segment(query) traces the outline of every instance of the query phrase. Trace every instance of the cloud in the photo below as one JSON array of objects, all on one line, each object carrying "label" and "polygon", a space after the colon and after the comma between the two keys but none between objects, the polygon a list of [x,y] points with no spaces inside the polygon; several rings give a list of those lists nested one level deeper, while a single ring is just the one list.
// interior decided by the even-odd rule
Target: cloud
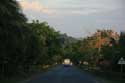
[{"label": "cloud", "polygon": [[[111,11],[117,10],[121,8],[122,8],[120,0],[119,2],[116,0],[112,1],[114,0],[78,0],[78,1],[74,1],[73,5],[72,3],[72,8],[75,8],[73,7],[77,8],[77,10],[73,9],[75,10],[71,10],[72,15],[73,14],[84,15],[94,14],[92,13],[96,14],[105,13],[107,12],[107,13]],[[75,3],[77,2],[77,4]]]},{"label": "cloud", "polygon": [[24,10],[31,10],[37,12],[41,12],[46,14],[50,14],[49,15],[53,13],[52,11],[42,5],[40,5],[42,4],[37,1],[33,1],[29,2],[25,0],[22,0],[20,1],[19,2],[21,6]]},{"label": "cloud", "polygon": [[52,1],[46,0],[47,1],[42,0],[44,1],[40,0],[42,1],[38,0],[18,0],[24,10],[32,10],[34,13],[34,11],[39,13],[43,12],[41,13],[47,14],[53,16],[72,15],[70,14],[77,15],[87,15],[94,14],[103,13],[116,10],[120,8],[121,6],[121,0],[119,2],[119,4],[117,0],[100,0],[102,1],[98,0],[79,0],[75,1],[69,0],[56,0]]}]

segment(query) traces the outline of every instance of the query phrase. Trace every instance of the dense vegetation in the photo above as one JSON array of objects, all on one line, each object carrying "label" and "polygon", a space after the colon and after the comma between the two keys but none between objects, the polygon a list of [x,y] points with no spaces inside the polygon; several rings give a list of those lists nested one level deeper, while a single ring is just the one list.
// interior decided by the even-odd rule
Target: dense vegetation
[{"label": "dense vegetation", "polygon": [[45,22],[40,23],[37,20],[30,23],[27,23],[27,20],[25,16],[23,15],[21,10],[18,4],[15,0],[4,0],[0,1],[0,42],[0,77],[7,77],[19,74],[26,73],[24,72],[28,73],[29,71],[33,71],[33,68],[36,67],[43,67],[43,65],[53,64],[53,63],[58,61],[56,60],[60,60],[61,46],[62,48],[60,41],[63,41],[58,37],[60,36],[59,32],[56,31],[52,28]]},{"label": "dense vegetation", "polygon": [[120,36],[119,34],[111,30],[97,30],[97,32],[96,32],[90,36],[82,39],[75,43],[69,45],[70,48],[66,49],[69,54],[70,57],[68,58],[72,57],[71,58],[75,63],[75,64],[83,66],[84,65],[85,67],[85,65],[90,69],[98,69],[98,68],[103,70],[107,70],[110,71],[108,70],[120,71],[120,65],[118,65],[118,61],[121,57],[125,58],[125,50],[124,52],[125,46],[125,33],[123,32],[121,32]]}]

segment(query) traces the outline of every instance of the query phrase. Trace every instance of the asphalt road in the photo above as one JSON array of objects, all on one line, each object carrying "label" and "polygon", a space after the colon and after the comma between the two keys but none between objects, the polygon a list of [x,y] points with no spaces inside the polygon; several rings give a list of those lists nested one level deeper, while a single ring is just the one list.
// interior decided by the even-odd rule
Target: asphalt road
[{"label": "asphalt road", "polygon": [[62,66],[58,66],[54,68],[53,68],[47,72],[45,73],[43,73],[32,78],[31,79],[24,82],[22,83],[100,83],[102,82],[98,82],[95,77],[87,73],[80,70],[73,66],[74,67],[66,67]]}]

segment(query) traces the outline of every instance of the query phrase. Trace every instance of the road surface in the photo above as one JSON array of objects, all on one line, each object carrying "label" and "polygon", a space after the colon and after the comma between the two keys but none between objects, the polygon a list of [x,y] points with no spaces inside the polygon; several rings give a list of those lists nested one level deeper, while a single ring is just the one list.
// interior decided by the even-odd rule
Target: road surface
[{"label": "road surface", "polygon": [[53,68],[47,72],[45,73],[43,73],[32,78],[22,83],[105,83],[103,82],[98,82],[95,77],[87,73],[80,70],[73,66],[74,67],[66,67],[62,66],[58,66],[54,68]]}]

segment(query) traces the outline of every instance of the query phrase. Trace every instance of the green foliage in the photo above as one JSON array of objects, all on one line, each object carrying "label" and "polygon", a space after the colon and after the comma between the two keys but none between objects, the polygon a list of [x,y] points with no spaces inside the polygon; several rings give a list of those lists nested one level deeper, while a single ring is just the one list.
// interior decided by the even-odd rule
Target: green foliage
[{"label": "green foliage", "polygon": [[[112,61],[114,59],[116,60],[117,55],[116,53],[118,49],[119,51],[119,48],[117,44],[116,45],[116,41],[113,37],[112,39],[112,34],[114,33],[116,32],[114,32],[111,30],[97,30],[97,32],[96,32],[92,35],[81,40],[80,40],[77,42],[73,44],[71,44],[68,46],[66,46],[70,48],[66,49],[70,56],[70,57],[75,63],[81,61],[86,61],[88,62],[90,66],[96,66],[99,59],[103,58],[103,59]],[[116,38],[118,36],[116,33]],[[109,45],[111,44],[112,46]]]},{"label": "green foliage", "polygon": [[[27,23],[26,20],[27,20],[23,14],[22,13],[20,8],[18,4],[15,0],[4,0],[0,1],[0,42],[0,78],[9,77],[20,74],[27,73],[34,70],[32,70],[33,66],[43,65],[47,64],[52,64],[57,61],[60,57],[61,47],[60,41],[58,38],[59,34],[60,36],[59,32],[57,32],[52,28],[45,22],[40,23],[38,20],[34,21],[31,23]],[[52,57],[56,57],[56,59],[54,58]]]},{"label": "green foliage", "polygon": [[11,0],[4,0],[0,1],[0,19],[1,17],[0,22],[0,49],[1,47],[0,54],[0,70],[1,76],[4,75],[4,76],[14,74],[13,72],[17,73],[18,67],[19,69],[18,65],[22,59],[21,58],[25,56],[23,56],[25,52],[24,51],[26,50],[24,50],[26,46],[25,47],[25,42],[28,42],[28,40],[26,41],[24,40],[29,38],[27,34],[27,33],[31,33],[30,32],[26,26],[26,20],[25,16],[21,13],[18,5],[16,2],[17,1]]},{"label": "green foliage", "polygon": [[51,64],[55,61],[53,61],[53,57],[58,57],[59,54],[60,56],[61,48],[61,44],[59,38],[60,35],[59,32],[57,32],[52,28],[45,22],[39,23],[39,21],[34,21],[31,23],[29,23],[29,25],[32,30],[37,37],[38,39],[41,52],[40,59],[42,60],[39,60],[39,63],[47,64]]},{"label": "green foliage", "polygon": [[125,57],[125,50],[124,52],[125,48],[125,32],[121,32],[119,41],[120,51],[120,55],[123,57]]},{"label": "green foliage", "polygon": [[114,51],[112,47],[108,46],[103,46],[101,49],[101,54],[103,54],[103,56],[102,57],[107,60],[111,60],[113,57],[113,51]]}]

